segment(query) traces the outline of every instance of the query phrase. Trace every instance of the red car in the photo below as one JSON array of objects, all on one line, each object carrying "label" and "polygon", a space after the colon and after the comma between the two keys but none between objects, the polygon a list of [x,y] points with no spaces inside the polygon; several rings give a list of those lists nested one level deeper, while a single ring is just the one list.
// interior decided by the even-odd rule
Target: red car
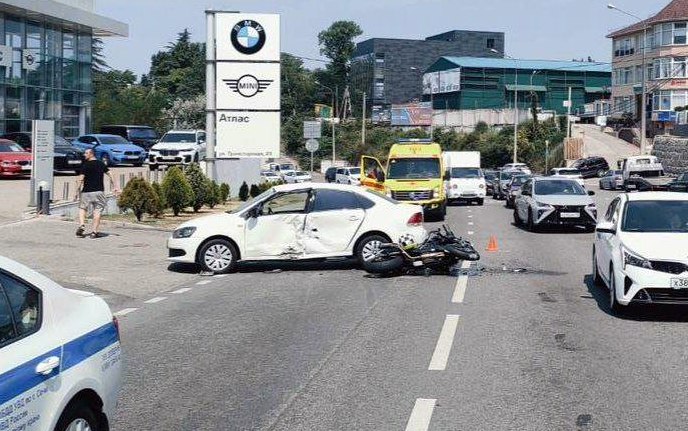
[{"label": "red car", "polygon": [[12,141],[5,139],[0,139],[0,177],[28,176],[31,174],[32,160],[31,153],[24,151],[19,145]]}]

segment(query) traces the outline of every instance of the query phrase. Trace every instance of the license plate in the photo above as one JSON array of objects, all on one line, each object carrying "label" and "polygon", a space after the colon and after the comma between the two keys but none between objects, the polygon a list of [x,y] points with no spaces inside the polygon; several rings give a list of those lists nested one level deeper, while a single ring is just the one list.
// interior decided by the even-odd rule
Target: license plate
[{"label": "license plate", "polygon": [[628,184],[626,187],[629,189],[635,189],[636,187],[636,185],[634,184]]},{"label": "license plate", "polygon": [[561,218],[578,218],[580,217],[580,213],[574,212],[564,212],[560,213],[560,215]]},{"label": "license plate", "polygon": [[31,171],[31,166],[29,165],[27,166],[22,166],[22,170],[25,171]]},{"label": "license plate", "polygon": [[76,165],[81,164],[81,161],[75,160],[70,160],[66,162],[70,165]]},{"label": "license plate", "polygon": [[127,156],[127,159],[131,160],[135,160],[139,159],[139,156]]},{"label": "license plate", "polygon": [[672,290],[673,289],[688,289],[688,278],[672,278],[670,281]]}]

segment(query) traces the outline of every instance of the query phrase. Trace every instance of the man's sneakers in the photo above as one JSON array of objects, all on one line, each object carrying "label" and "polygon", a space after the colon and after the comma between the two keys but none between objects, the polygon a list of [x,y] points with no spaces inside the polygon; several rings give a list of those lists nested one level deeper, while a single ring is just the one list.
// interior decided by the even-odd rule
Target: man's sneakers
[{"label": "man's sneakers", "polygon": [[77,230],[76,232],[76,236],[82,238],[86,237],[85,236],[85,227],[84,225],[80,225]]},{"label": "man's sneakers", "polygon": [[101,238],[105,236],[105,235],[99,232],[93,232],[90,234],[90,238],[93,239]]}]

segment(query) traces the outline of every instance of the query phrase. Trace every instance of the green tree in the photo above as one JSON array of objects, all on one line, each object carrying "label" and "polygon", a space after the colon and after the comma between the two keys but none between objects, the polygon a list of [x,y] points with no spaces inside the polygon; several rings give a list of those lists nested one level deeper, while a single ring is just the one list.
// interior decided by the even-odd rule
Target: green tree
[{"label": "green tree", "polygon": [[317,88],[314,77],[312,72],[305,68],[302,60],[286,53],[281,53],[281,86],[282,90],[281,103],[283,121],[288,118],[298,115],[312,115],[314,104],[317,99]]},{"label": "green tree", "polygon": [[151,186],[156,196],[156,207],[153,215],[156,217],[161,217],[164,213],[164,211],[167,207],[167,203],[161,185],[157,182],[152,182]]},{"label": "green tree", "polygon": [[350,60],[355,50],[356,46],[354,42],[355,38],[364,33],[357,23],[350,21],[336,21],[330,25],[328,29],[321,31],[318,35],[318,40],[321,54],[330,59],[330,63],[327,64],[326,69],[327,74],[323,76],[323,80],[328,81],[322,83],[334,89],[336,85],[341,91],[347,86],[350,69]]},{"label": "green tree", "polygon": [[101,73],[105,72],[111,69],[106,60],[103,51],[103,42],[101,38],[95,37],[92,40],[92,48],[91,46],[92,56],[91,69],[94,74]]},{"label": "green tree", "polygon": [[250,196],[253,197],[259,196],[261,192],[259,186],[255,184],[252,184],[250,187]]},{"label": "green tree", "polygon": [[249,188],[246,182],[244,181],[240,187],[239,192],[239,196],[240,200],[245,201],[247,201],[249,197]]},{"label": "green tree", "polygon": [[225,203],[226,203],[229,197],[230,193],[230,188],[228,184],[223,182],[220,186],[220,203],[224,204]]},{"label": "green tree", "polygon": [[137,221],[141,221],[143,214],[147,213],[151,215],[155,215],[158,204],[158,199],[152,186],[143,178],[135,177],[128,182],[118,199],[118,205],[120,209],[124,211],[131,210],[136,217]]},{"label": "green tree", "polygon": [[149,73],[146,77],[146,83],[156,87],[175,98],[188,99],[205,93],[205,47],[203,43],[192,42],[190,32],[185,28],[178,36],[176,41],[168,45],[166,49],[153,55],[151,59],[151,68]]},{"label": "green tree", "polygon": [[194,193],[186,177],[180,168],[176,166],[169,169],[163,181],[162,186],[164,196],[167,203],[172,210],[174,215],[178,216],[183,209],[193,204],[194,200]]},{"label": "green tree", "polygon": [[206,183],[207,191],[205,204],[211,209],[215,207],[216,205],[220,203],[221,197],[220,186],[214,181],[207,179]]},{"label": "green tree", "polygon": [[207,202],[209,189],[207,185],[208,179],[202,171],[197,163],[193,163],[185,170],[185,175],[190,185],[194,195],[193,201],[191,204],[194,212],[198,212],[203,205]]}]

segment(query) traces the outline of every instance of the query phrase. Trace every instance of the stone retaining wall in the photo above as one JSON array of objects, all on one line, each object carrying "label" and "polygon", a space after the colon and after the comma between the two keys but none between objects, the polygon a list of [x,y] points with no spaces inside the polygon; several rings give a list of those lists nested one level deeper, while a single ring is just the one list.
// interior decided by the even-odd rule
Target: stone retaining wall
[{"label": "stone retaining wall", "polygon": [[661,135],[654,138],[652,154],[656,156],[662,163],[667,174],[679,174],[688,171],[688,138],[679,137],[667,135]]}]

